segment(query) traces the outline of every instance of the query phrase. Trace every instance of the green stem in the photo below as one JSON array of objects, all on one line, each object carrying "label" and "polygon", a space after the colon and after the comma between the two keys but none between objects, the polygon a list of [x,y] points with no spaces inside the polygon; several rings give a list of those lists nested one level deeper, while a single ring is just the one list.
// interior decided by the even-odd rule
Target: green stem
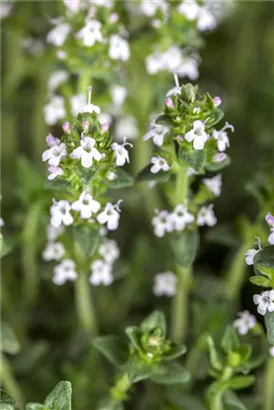
[{"label": "green stem", "polygon": [[121,402],[126,400],[127,398],[127,393],[131,386],[131,384],[128,378],[128,377],[127,373],[123,373],[117,380],[115,384],[111,389],[110,391],[111,395],[117,402]]},{"label": "green stem", "polygon": [[274,397],[274,358],[270,357],[267,361],[266,365],[264,383],[264,390],[263,399],[264,403],[263,406],[263,410],[271,410],[273,409]]},{"label": "green stem", "polygon": [[[188,311],[188,295],[190,287],[191,279],[191,267],[183,268],[177,264],[177,291],[173,301],[172,307],[171,330],[171,338],[177,341],[182,341],[185,335],[187,327]],[[187,202],[188,196],[188,187],[187,166],[181,166],[177,176],[175,196],[174,200],[175,204],[183,204]]]},{"label": "green stem", "polygon": [[9,394],[15,398],[18,403],[18,407],[23,407],[24,405],[24,400],[23,395],[19,386],[17,382],[12,373],[12,370],[8,361],[5,356],[1,353],[1,385],[3,385]]},{"label": "green stem", "polygon": [[91,81],[91,74],[90,70],[84,70],[80,73],[78,81],[78,92],[79,94],[82,93],[86,94],[88,97],[88,90],[87,90],[89,86],[92,86]]},{"label": "green stem", "polygon": [[95,336],[98,332],[97,328],[95,311],[92,303],[91,296],[90,287],[85,273],[81,272],[78,278],[75,282],[75,297],[76,309],[81,327],[87,331],[91,336]]}]

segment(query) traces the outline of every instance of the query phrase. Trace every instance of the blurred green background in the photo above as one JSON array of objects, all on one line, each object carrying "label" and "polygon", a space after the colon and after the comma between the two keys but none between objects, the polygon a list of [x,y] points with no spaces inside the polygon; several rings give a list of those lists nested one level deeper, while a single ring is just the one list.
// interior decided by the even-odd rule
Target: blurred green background
[{"label": "blurred green background", "polygon": [[[1,207],[5,225],[3,233],[14,250],[2,260],[2,317],[14,330],[22,346],[20,354],[8,358],[26,401],[41,401],[59,380],[68,378],[74,385],[74,407],[78,409],[92,408],[98,396],[105,391],[113,376],[113,370],[91,350],[87,337],[78,327],[73,300],[73,290],[68,286],[57,288],[51,282],[51,267],[42,262],[40,255],[46,240],[45,235],[51,193],[44,190],[45,168],[40,156],[45,147],[45,137],[49,130],[43,119],[43,107],[46,101],[47,79],[54,63],[51,53],[32,54],[23,48],[22,41],[31,37],[46,47],[45,38],[50,28],[50,17],[58,15],[58,2],[52,1],[16,2],[11,18],[3,19],[1,44],[2,80],[1,98],[2,104],[1,131],[2,194]],[[258,214],[257,187],[262,191],[269,174],[273,176],[274,154],[274,3],[266,1],[235,2],[233,10],[214,32],[205,36],[205,45],[201,51],[200,77],[198,83],[202,90],[221,97],[227,120],[236,127],[231,139],[232,165],[224,171],[222,196],[216,201],[216,212],[220,226],[224,227],[226,235],[202,233],[204,239],[195,268],[198,273],[207,272],[218,277],[225,269],[242,240],[239,217],[246,214],[252,222]],[[115,236],[122,250],[120,270],[128,273],[126,280],[120,279],[109,289],[94,289],[102,333],[121,332],[124,326],[141,319],[157,306],[168,314],[170,301],[152,296],[151,287],[153,274],[169,268],[170,255],[165,252],[165,244],[154,239],[144,204],[142,190],[134,188],[124,193],[126,206],[123,215],[121,227]],[[136,408],[153,408],[156,388],[149,384],[136,388],[135,395]],[[142,71],[134,70],[134,90],[142,99],[142,85],[149,83],[149,77],[144,79]],[[240,306],[255,311],[250,305],[251,284],[243,289]],[[134,173],[146,158],[136,159],[136,154],[131,164]],[[139,141],[147,127],[142,114]],[[57,134],[61,131],[57,127],[50,131]],[[142,147],[142,154],[147,155]]]}]

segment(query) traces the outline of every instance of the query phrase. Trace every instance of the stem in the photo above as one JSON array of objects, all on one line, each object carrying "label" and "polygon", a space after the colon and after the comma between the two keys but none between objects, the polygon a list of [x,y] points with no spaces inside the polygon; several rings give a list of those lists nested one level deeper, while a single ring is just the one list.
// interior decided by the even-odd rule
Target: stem
[{"label": "stem", "polygon": [[19,386],[16,379],[14,377],[12,373],[12,370],[8,361],[5,356],[1,353],[1,374],[0,372],[1,378],[1,385],[5,385],[4,386],[8,393],[16,399],[18,403],[19,407],[24,406],[24,402],[23,395]]},{"label": "stem", "polygon": [[266,365],[264,383],[264,391],[263,398],[264,402],[263,406],[263,410],[272,410],[273,408],[274,396],[274,358],[270,357],[267,361]]},{"label": "stem", "polygon": [[121,402],[126,400],[127,398],[127,393],[131,386],[131,384],[128,378],[128,377],[127,373],[124,373],[118,378],[115,384],[111,389],[110,391],[111,395],[116,401]]},{"label": "stem", "polygon": [[[89,88],[91,85],[91,72],[88,70],[83,70],[80,74],[78,81],[78,91],[79,95],[81,93],[87,94],[88,90],[88,86]],[[89,97],[89,104],[91,101],[91,92],[90,90]]]},{"label": "stem", "polygon": [[93,306],[91,298],[90,286],[89,286],[85,272],[84,274],[82,271],[78,278],[75,282],[75,297],[76,309],[81,327],[87,331],[91,336],[95,336],[98,331],[96,321],[96,317]]},{"label": "stem", "polygon": [[[187,326],[188,310],[188,296],[191,280],[191,266],[187,268],[183,268],[177,264],[177,291],[174,299],[172,305],[171,332],[171,338],[177,341],[182,341],[185,335]],[[183,204],[187,202],[188,196],[188,187],[187,166],[181,166],[177,176],[175,196],[175,204]]]}]

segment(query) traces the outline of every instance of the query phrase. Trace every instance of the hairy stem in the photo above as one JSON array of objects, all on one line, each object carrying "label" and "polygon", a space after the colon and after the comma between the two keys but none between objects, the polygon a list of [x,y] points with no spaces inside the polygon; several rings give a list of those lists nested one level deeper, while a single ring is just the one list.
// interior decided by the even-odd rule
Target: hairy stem
[{"label": "hairy stem", "polygon": [[117,380],[115,384],[111,389],[110,392],[115,401],[121,402],[127,399],[127,393],[131,386],[131,384],[128,378],[128,377],[127,373],[123,373]]},{"label": "hairy stem", "polygon": [[1,383],[10,395],[14,397],[14,398],[18,403],[19,407],[23,407],[24,405],[24,401],[23,394],[21,391],[20,387],[17,382],[12,373],[12,370],[8,361],[5,356],[1,353]]},{"label": "hairy stem", "polygon": [[90,287],[85,273],[81,272],[78,278],[75,282],[75,297],[76,309],[81,327],[87,331],[91,336],[95,336],[98,330],[97,328],[96,317],[91,297]]},{"label": "hairy stem", "polygon": [[266,362],[265,374],[264,383],[264,387],[263,402],[264,400],[263,406],[263,410],[271,410],[273,409],[274,397],[274,358],[270,357],[269,356],[267,363]]}]

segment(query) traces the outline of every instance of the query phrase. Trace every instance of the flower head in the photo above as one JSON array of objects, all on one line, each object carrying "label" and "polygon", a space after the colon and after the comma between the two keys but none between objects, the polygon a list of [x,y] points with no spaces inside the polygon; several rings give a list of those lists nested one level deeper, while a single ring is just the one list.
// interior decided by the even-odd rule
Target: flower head
[{"label": "flower head", "polygon": [[107,203],[104,210],[97,216],[97,220],[101,225],[106,224],[107,228],[110,230],[115,230],[118,228],[120,216],[120,211],[119,204],[120,204],[122,200],[120,200],[115,204],[114,205],[111,203]]},{"label": "flower head", "polygon": [[55,145],[51,146],[48,150],[44,151],[42,155],[42,160],[45,161],[43,162],[48,161],[49,165],[57,167],[60,163],[61,159],[67,155],[66,147],[65,143],[60,143],[60,145]]},{"label": "flower head", "polygon": [[100,161],[102,158],[102,154],[94,147],[96,142],[93,138],[89,137],[85,137],[82,135],[80,143],[81,145],[75,149],[74,150],[71,154],[71,157],[74,158],[81,159],[81,163],[83,167],[88,168],[92,167],[93,161],[93,160]]},{"label": "flower head", "polygon": [[127,146],[127,145],[131,147],[134,146],[130,143],[126,142],[126,138],[124,138],[124,140],[123,144],[113,143],[111,146],[111,147],[114,152],[115,157],[117,166],[123,166],[127,161],[129,164],[129,154],[126,148],[124,147]]},{"label": "flower head", "polygon": [[72,210],[80,212],[80,215],[82,219],[90,219],[93,213],[97,213],[101,207],[100,203],[98,201],[94,200],[92,196],[85,190],[81,194],[78,200],[72,203],[71,208]]},{"label": "flower head", "polygon": [[73,222],[73,218],[70,213],[71,207],[68,201],[64,200],[60,200],[59,202],[54,201],[54,202],[50,209],[51,217],[51,225],[57,228],[61,226],[62,224],[66,226],[70,226]]},{"label": "flower head", "polygon": [[161,238],[164,236],[166,232],[172,232],[173,230],[173,221],[171,221],[168,211],[164,210],[160,211],[156,210],[156,216],[154,216],[152,220],[152,224],[154,228],[154,232],[157,237]]},{"label": "flower head", "polygon": [[233,326],[237,329],[239,334],[242,335],[246,335],[250,329],[254,328],[256,325],[256,319],[254,315],[250,314],[251,313],[247,310],[238,313],[238,318],[233,322]]},{"label": "flower head", "polygon": [[54,272],[53,281],[56,285],[62,285],[67,281],[75,281],[78,277],[78,275],[75,269],[75,264],[73,260],[69,259],[64,259],[59,265],[55,266],[54,270],[52,271]]},{"label": "flower head", "polygon": [[92,274],[89,279],[90,283],[96,286],[102,284],[106,286],[110,285],[113,281],[112,268],[110,264],[105,261],[101,260],[96,260],[92,262],[91,266]]},{"label": "flower head", "polygon": [[197,224],[198,226],[202,226],[206,225],[211,227],[215,225],[217,222],[213,209],[214,204],[211,204],[207,206],[202,206],[197,216]]},{"label": "flower head", "polygon": [[165,295],[170,297],[175,295],[176,293],[176,285],[177,279],[176,275],[172,272],[168,271],[169,272],[158,273],[154,278],[154,282],[153,291],[156,296],[160,296]]},{"label": "flower head", "polygon": [[274,290],[269,290],[271,291],[265,291],[260,294],[257,294],[253,296],[253,300],[256,305],[258,305],[257,308],[258,313],[262,315],[265,315],[267,311],[269,312],[273,312],[274,310]]},{"label": "flower head", "polygon": [[55,261],[57,261],[61,259],[65,253],[65,249],[63,244],[61,243],[48,243],[45,249],[42,254],[43,259],[47,261],[57,260]]},{"label": "flower head", "polygon": [[151,159],[151,163],[153,164],[150,170],[153,174],[157,173],[162,170],[163,171],[167,172],[170,168],[170,167],[165,159],[159,156],[157,157],[152,157]]},{"label": "flower head", "polygon": [[198,120],[195,120],[193,124],[193,129],[186,133],[185,136],[186,141],[191,142],[193,141],[193,148],[196,150],[202,150],[208,138],[208,136],[205,131],[205,127],[204,123]]}]

